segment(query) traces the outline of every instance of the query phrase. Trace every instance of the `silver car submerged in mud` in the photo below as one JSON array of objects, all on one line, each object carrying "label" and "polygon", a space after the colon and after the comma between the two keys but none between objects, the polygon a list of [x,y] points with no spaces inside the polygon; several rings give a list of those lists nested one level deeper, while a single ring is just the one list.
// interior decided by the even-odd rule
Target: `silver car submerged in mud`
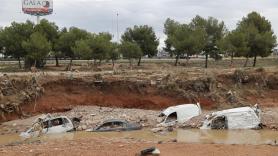
[{"label": "silver car submerged in mud", "polygon": [[37,124],[38,121],[35,122],[35,124],[25,132],[22,132],[20,135],[21,137],[26,138],[37,137],[41,135],[48,134],[55,134],[69,132],[74,131],[76,128],[76,123],[81,122],[76,119],[72,120],[65,116],[51,117],[53,116],[48,115],[46,116],[38,118],[41,119],[41,130],[37,130],[34,125],[36,124]]},{"label": "silver car submerged in mud", "polygon": [[257,129],[261,128],[261,114],[260,116],[261,111],[256,104],[254,107],[243,107],[225,110],[212,113],[206,117],[206,120],[205,120],[201,129]]}]

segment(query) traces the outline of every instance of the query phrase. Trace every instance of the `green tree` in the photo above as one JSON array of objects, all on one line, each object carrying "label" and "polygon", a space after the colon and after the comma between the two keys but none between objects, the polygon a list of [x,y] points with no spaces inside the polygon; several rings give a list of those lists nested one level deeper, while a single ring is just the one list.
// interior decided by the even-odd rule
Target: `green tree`
[{"label": "green tree", "polygon": [[115,43],[111,43],[111,47],[108,53],[108,60],[111,60],[112,61],[113,69],[115,65],[115,61],[120,58],[119,45],[118,44],[114,42]]},{"label": "green tree", "polygon": [[169,36],[173,36],[177,28],[179,27],[180,23],[177,22],[169,18],[165,21],[164,26],[164,33],[166,34],[167,38],[165,41],[165,45],[164,50],[169,53],[171,57],[174,56],[174,52],[175,54],[173,44],[169,37]]},{"label": "green tree", "polygon": [[89,45],[92,51],[92,57],[96,63],[96,60],[99,60],[99,64],[101,64],[101,61],[107,59],[108,57],[108,52],[110,51],[111,47],[111,43],[112,35],[108,33],[100,33],[97,35],[92,35],[89,40]]},{"label": "green tree", "polygon": [[25,41],[22,42],[22,46],[27,52],[27,53],[26,57],[32,60],[34,60],[34,66],[37,67],[37,62],[43,60],[49,53],[51,49],[51,45],[48,41],[44,35],[39,32],[36,32],[31,35],[29,40]]},{"label": "green tree", "polygon": [[164,26],[164,32],[167,36],[167,38],[165,42],[166,46],[165,50],[176,57],[175,66],[177,66],[178,62],[179,59],[181,55],[186,55],[188,59],[191,55],[192,55],[200,53],[204,47],[205,41],[206,33],[203,28],[202,30],[200,27],[193,27],[190,22],[190,24],[181,24],[175,21],[168,18],[165,23]]},{"label": "green tree", "polygon": [[48,20],[44,19],[42,20],[41,20],[39,24],[34,27],[36,28],[34,28],[36,32],[39,32],[44,35],[51,44],[51,48],[52,54],[54,54],[56,62],[56,66],[59,66],[59,62],[58,59],[60,55],[59,51],[56,51],[55,47],[55,43],[56,43],[59,37],[59,27],[53,22],[49,22]]},{"label": "green tree", "polygon": [[65,53],[61,51],[62,47],[61,49],[61,44],[60,37],[69,31],[66,30],[68,29],[64,27],[65,28],[63,28],[60,30],[58,30],[58,34],[57,38],[54,42],[53,49],[51,52],[51,55],[55,57],[56,66],[59,66],[59,58],[64,57],[65,55]]},{"label": "green tree", "polygon": [[142,57],[142,53],[143,54],[141,49],[140,46],[135,43],[129,42],[122,42],[122,43],[119,48],[119,52],[123,55],[124,58],[128,59],[130,63],[130,67],[132,67],[132,60],[135,59],[140,59]]},{"label": "green tree", "polygon": [[254,57],[253,65],[255,68],[256,64],[256,61],[258,56],[264,57],[269,56],[272,52],[277,43],[276,38],[272,29],[271,23],[267,19],[256,12],[251,12],[239,22],[237,29],[239,31],[245,34],[247,43],[249,50],[249,51],[245,53],[245,57],[247,58],[247,62],[249,57]]},{"label": "green tree", "polygon": [[214,56],[217,56],[219,51],[217,46],[217,42],[222,39],[222,38],[226,32],[226,30],[224,22],[222,20],[221,22],[216,19],[217,18],[210,17],[207,19],[202,18],[202,17],[197,15],[192,21],[190,25],[193,29],[202,29],[206,32],[206,36],[205,38],[206,42],[203,51],[205,56],[206,56],[205,66],[207,69],[208,65],[208,57],[210,56],[216,58],[218,58]]},{"label": "green tree", "polygon": [[90,34],[86,31],[75,27],[72,27],[68,30],[70,31],[64,32],[62,33],[57,41],[55,48],[58,51],[62,52],[63,55],[69,58],[70,58],[70,62],[67,68],[69,70],[70,70],[72,65],[72,61],[75,57],[75,54],[72,47],[74,47],[77,40],[78,41],[83,39],[85,40],[89,38]]},{"label": "green tree", "polygon": [[242,56],[246,54],[249,50],[245,37],[246,37],[243,33],[236,30],[226,34],[225,37],[218,41],[217,45],[220,49],[222,51],[227,55],[231,57],[231,65],[233,65],[233,60],[234,56]]},{"label": "green tree", "polygon": [[4,46],[2,38],[3,36],[3,30],[1,26],[0,29],[0,53],[3,54],[4,54]]},{"label": "green tree", "polygon": [[75,45],[71,48],[75,55],[76,56],[82,59],[88,60],[92,59],[92,51],[88,43],[88,40],[78,40],[80,41],[76,41]]},{"label": "green tree", "polygon": [[27,40],[34,31],[34,25],[32,22],[28,21],[24,22],[26,23],[18,23],[14,22],[9,26],[4,28],[1,34],[1,41],[5,48],[4,55],[6,56],[10,56],[17,59],[19,64],[19,68],[21,68],[21,58],[23,58],[26,56],[27,52],[22,46],[22,42]]},{"label": "green tree", "polygon": [[[128,28],[122,36],[122,41],[127,42],[137,43],[141,49],[143,53],[143,55],[148,55],[148,57],[152,57],[156,55],[158,51],[157,48],[159,44],[159,42],[154,31],[152,27],[146,25],[142,26],[136,26],[136,25],[132,28]],[[141,62],[141,57],[140,57],[138,62],[138,66],[140,66]]]}]

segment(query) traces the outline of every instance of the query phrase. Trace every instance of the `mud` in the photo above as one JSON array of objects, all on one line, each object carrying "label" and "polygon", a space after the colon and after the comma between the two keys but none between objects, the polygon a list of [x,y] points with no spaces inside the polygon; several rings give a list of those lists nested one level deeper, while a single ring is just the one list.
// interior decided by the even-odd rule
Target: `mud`
[{"label": "mud", "polygon": [[129,138],[116,139],[114,138],[88,138],[72,140],[60,140],[44,142],[38,142],[19,144],[15,146],[12,145],[8,146],[0,146],[0,155],[66,155],[70,155],[111,156],[127,156],[134,155],[144,149],[148,147],[157,147],[161,152],[161,156],[184,156],[185,154],[189,156],[221,156],[225,155],[250,156],[260,156],[262,155],[273,156],[277,155],[278,149],[276,146],[262,145],[234,145],[212,144],[200,144],[196,143],[194,144],[176,143],[172,140],[157,143],[156,141],[133,141],[137,139]]},{"label": "mud", "polygon": [[278,140],[278,134],[276,131],[268,130],[230,130],[232,131],[224,130],[210,130],[188,129],[187,130],[181,129],[177,129],[171,132],[163,133],[154,133],[149,129],[144,129],[136,131],[116,132],[87,132],[83,131],[81,132],[69,133],[50,135],[45,135],[41,137],[24,140],[15,134],[9,135],[0,135],[0,145],[10,146],[13,145],[30,143],[35,142],[48,142],[58,140],[63,141],[71,140],[71,141],[83,139],[94,139],[123,140],[131,143],[142,142],[154,142],[152,143],[160,142],[165,143],[169,142],[188,143],[216,144],[241,145],[267,145],[278,146],[278,143],[275,142]]}]

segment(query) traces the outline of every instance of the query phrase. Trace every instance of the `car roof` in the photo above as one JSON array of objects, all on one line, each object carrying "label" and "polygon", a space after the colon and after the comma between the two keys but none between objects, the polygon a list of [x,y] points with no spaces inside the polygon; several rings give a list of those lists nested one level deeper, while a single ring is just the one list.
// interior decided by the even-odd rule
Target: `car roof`
[{"label": "car roof", "polygon": [[126,120],[118,119],[109,119],[111,120],[106,120],[102,123],[115,122],[122,122],[127,123],[127,121]]},{"label": "car roof", "polygon": [[249,111],[254,112],[254,109],[250,107],[239,107],[241,108],[236,108],[224,110],[212,113],[214,116],[214,114],[217,115],[223,115],[233,113],[234,113],[248,112]]},{"label": "car roof", "polygon": [[194,108],[198,108],[200,109],[197,104],[181,104],[183,105],[172,106],[167,108],[160,113],[166,116],[167,116],[173,113],[173,112],[182,111],[186,109]]}]

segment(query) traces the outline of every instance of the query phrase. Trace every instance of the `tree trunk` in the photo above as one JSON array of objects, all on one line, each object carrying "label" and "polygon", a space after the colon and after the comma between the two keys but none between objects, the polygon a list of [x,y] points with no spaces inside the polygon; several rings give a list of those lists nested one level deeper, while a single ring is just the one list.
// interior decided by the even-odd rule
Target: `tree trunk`
[{"label": "tree trunk", "polygon": [[114,59],[112,59],[112,64],[114,70],[115,63]]},{"label": "tree trunk", "polygon": [[256,53],[254,57],[253,67],[257,66],[256,65],[257,57]]},{"label": "tree trunk", "polygon": [[141,57],[140,57],[137,65],[140,66],[141,62]]},{"label": "tree trunk", "polygon": [[132,59],[129,59],[130,67],[131,70],[132,68]]},{"label": "tree trunk", "polygon": [[205,63],[205,68],[208,68],[208,53],[206,53],[205,56],[206,57],[205,60],[206,58]]},{"label": "tree trunk", "polygon": [[180,56],[178,54],[176,57],[175,66],[177,66],[179,59]]},{"label": "tree trunk", "polygon": [[57,67],[59,67],[59,61],[57,56],[55,56],[56,66]]},{"label": "tree trunk", "polygon": [[35,60],[34,65],[35,69],[37,66],[37,60]]},{"label": "tree trunk", "polygon": [[70,71],[71,71],[72,67],[72,64],[73,60],[74,59],[70,58],[70,62],[67,70]]},{"label": "tree trunk", "polygon": [[232,52],[231,57],[231,61],[230,66],[233,66],[234,56],[234,52]]},{"label": "tree trunk", "polygon": [[244,67],[248,67],[247,66],[249,60],[249,56],[248,54],[245,62]]},{"label": "tree trunk", "polygon": [[186,61],[186,65],[190,64],[189,63],[189,61],[190,57],[189,54],[187,54]]},{"label": "tree trunk", "polygon": [[23,68],[22,67],[20,57],[18,57],[19,69]]}]

